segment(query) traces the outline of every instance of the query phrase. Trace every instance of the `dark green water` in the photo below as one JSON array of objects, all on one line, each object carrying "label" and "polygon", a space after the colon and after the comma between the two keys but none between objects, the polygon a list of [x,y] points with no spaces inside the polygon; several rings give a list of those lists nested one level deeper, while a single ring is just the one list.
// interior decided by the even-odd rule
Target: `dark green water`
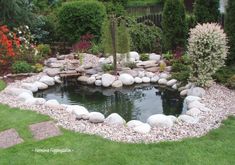
[{"label": "dark green water", "polygon": [[53,99],[58,100],[61,104],[80,105],[84,106],[90,111],[98,111],[102,113],[106,116],[114,112],[119,114],[127,121],[134,119],[137,119],[141,121],[146,122],[148,117],[154,114],[160,114],[173,115],[177,116],[182,113],[185,108],[183,108],[183,98],[180,97],[178,92],[174,91],[164,88],[160,88],[156,86],[150,84],[140,85],[136,85],[129,87],[124,87],[121,89],[116,89],[88,86],[80,84],[74,82],[70,82],[66,85],[58,85],[51,87],[46,90],[42,91],[36,93],[35,96],[45,98],[46,100]]}]

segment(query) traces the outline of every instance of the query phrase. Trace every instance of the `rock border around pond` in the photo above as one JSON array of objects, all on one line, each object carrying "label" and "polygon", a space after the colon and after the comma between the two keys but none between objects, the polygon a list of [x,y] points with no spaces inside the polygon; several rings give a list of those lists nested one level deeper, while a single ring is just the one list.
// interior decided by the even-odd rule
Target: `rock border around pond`
[{"label": "rock border around pond", "polygon": [[[67,105],[61,104],[56,100],[46,100],[42,98],[34,98],[33,93],[47,88],[61,82],[59,75],[49,76],[44,73],[41,73],[19,81],[8,85],[8,86],[4,91],[0,92],[0,102],[15,107],[33,110],[50,116],[58,121],[58,124],[65,128],[76,131],[92,134],[96,134],[109,139],[117,141],[134,142],[154,142],[168,140],[178,140],[187,137],[201,136],[213,128],[217,128],[222,120],[231,113],[231,100],[235,98],[235,92],[220,86],[216,85],[206,91],[200,87],[196,87],[190,83],[185,86],[178,89],[181,95],[188,95],[184,100],[189,110],[184,114],[178,117],[156,114],[149,117],[145,123],[136,120],[132,120],[127,122],[119,115],[115,113],[106,117],[102,114],[98,112],[89,112],[85,107],[78,105]],[[96,74],[88,76],[79,76],[78,80],[91,85],[119,88],[125,85],[129,85],[141,83],[156,83],[177,89],[177,84],[179,83],[174,79],[166,80],[170,77],[168,73],[154,73],[142,70],[138,70],[137,74],[129,70],[128,73],[124,72],[117,76],[105,73],[100,75]],[[224,99],[220,100],[216,97],[224,97]],[[214,107],[214,104],[219,105]]]}]

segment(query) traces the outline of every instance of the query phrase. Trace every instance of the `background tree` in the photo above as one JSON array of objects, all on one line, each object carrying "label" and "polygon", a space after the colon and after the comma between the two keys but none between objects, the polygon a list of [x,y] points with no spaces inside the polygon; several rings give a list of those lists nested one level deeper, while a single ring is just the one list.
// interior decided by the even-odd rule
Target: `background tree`
[{"label": "background tree", "polygon": [[117,35],[117,52],[123,55],[122,57],[126,57],[125,58],[128,62],[129,57],[130,47],[130,36],[126,25],[126,21],[122,19],[120,22],[120,25],[118,26]]},{"label": "background tree", "polygon": [[229,0],[228,3],[227,10],[226,8],[225,21],[225,31],[228,37],[229,41],[230,51],[229,50],[230,54],[228,57],[228,63],[230,64],[235,63],[235,1],[233,0]]},{"label": "background tree", "polygon": [[213,22],[217,22],[220,14],[219,9],[219,0],[196,0],[194,6],[194,11],[196,22],[201,23],[205,23],[209,22],[209,23]]},{"label": "background tree", "polygon": [[180,0],[166,0],[163,10],[163,19],[162,23],[163,35],[163,41],[164,49],[167,50],[175,50],[178,46],[180,47],[184,47],[185,45],[187,29],[186,17],[184,3]]}]

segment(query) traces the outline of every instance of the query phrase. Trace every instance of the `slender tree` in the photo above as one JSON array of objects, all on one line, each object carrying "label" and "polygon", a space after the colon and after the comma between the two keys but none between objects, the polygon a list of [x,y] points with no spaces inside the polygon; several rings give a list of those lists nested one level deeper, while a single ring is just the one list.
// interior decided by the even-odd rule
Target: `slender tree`
[{"label": "slender tree", "polygon": [[196,0],[194,6],[194,11],[196,22],[201,23],[205,23],[209,22],[209,23],[213,22],[217,22],[219,17],[219,0]]},{"label": "slender tree", "polygon": [[166,0],[164,5],[163,14],[162,28],[163,30],[163,42],[165,50],[171,50],[171,51],[175,50],[178,46],[181,47],[185,47],[186,37],[187,32],[186,17],[184,3],[181,1],[183,0]]},{"label": "slender tree", "polygon": [[225,15],[225,32],[227,33],[229,41],[230,51],[229,50],[230,54],[228,57],[228,61],[226,61],[230,64],[234,64],[235,62],[235,1],[233,0],[229,0],[228,3]]}]

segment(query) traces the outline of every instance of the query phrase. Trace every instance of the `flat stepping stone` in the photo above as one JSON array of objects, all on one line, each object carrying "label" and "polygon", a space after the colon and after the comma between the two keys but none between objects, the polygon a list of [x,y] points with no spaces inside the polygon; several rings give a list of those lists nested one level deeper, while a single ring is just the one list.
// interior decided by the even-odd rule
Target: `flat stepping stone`
[{"label": "flat stepping stone", "polygon": [[41,140],[56,136],[61,135],[61,132],[59,128],[57,127],[53,121],[46,121],[48,122],[43,122],[30,125],[29,127],[31,132],[32,132],[34,139],[39,140]]},{"label": "flat stepping stone", "polygon": [[0,148],[8,148],[15,145],[23,142],[23,139],[19,136],[18,132],[14,129],[10,129],[0,132]]}]

